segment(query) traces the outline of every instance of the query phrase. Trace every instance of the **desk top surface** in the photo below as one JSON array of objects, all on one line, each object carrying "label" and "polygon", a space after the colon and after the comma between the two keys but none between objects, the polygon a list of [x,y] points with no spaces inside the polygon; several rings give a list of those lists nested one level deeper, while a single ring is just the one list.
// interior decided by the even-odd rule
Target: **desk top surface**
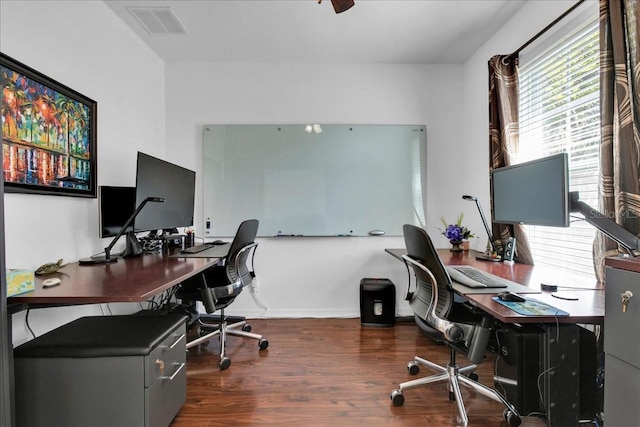
[{"label": "desk top surface", "polygon": [[[575,323],[601,323],[604,318],[604,288],[594,280],[582,279],[566,271],[560,269],[516,263],[512,264],[476,260],[476,251],[467,251],[456,253],[452,252],[447,249],[438,249],[438,253],[444,265],[470,265],[484,271],[518,283],[539,291],[541,283],[555,285],[559,287],[557,295],[562,296],[570,295],[579,299],[575,301],[560,299],[553,296],[551,292],[542,292],[526,296],[544,302],[567,312],[570,316],[560,317],[549,317],[521,315],[491,299],[500,291],[493,293],[464,294],[466,299],[504,323],[538,323],[542,322]],[[397,258],[406,253],[406,249],[386,249],[387,252]]]},{"label": "desk top surface", "polygon": [[[35,291],[8,298],[7,304],[49,304],[53,305],[119,302],[139,302],[144,301],[168,289],[186,279],[216,264],[220,258],[189,258],[165,256],[158,254],[146,254],[132,258],[118,259],[116,263],[81,266],[77,263],[70,263],[57,272],[42,276],[36,276]],[[46,278],[60,278],[61,284],[47,288],[41,285]]]}]

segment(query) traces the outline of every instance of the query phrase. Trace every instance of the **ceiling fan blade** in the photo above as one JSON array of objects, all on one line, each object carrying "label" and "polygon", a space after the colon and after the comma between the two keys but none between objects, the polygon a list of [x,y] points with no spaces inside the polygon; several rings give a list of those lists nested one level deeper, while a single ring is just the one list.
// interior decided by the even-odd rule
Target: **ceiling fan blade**
[{"label": "ceiling fan blade", "polygon": [[354,6],[354,0],[331,0],[333,6],[336,14],[338,14],[347,10],[353,6]]}]

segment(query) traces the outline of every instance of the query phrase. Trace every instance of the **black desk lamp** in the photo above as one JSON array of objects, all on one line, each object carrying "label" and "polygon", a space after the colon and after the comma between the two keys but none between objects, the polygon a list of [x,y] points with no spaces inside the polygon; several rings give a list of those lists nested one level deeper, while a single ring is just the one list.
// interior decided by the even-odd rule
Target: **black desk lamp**
[{"label": "black desk lamp", "polygon": [[462,198],[468,201],[474,201],[478,209],[483,223],[486,231],[488,235],[489,240],[492,250],[492,254],[488,254],[486,253],[482,255],[477,255],[476,259],[499,262],[502,259],[499,257],[492,257],[497,251],[494,243],[492,234],[489,227],[484,215],[483,211],[477,198],[473,196],[467,195],[463,195]]},{"label": "black desk lamp", "polygon": [[[148,202],[164,202],[165,198],[155,197],[148,197],[144,200],[143,200],[133,213],[127,220],[123,226],[104,251],[106,255],[102,256],[84,258],[79,260],[79,265],[94,265],[117,262],[117,257],[111,257],[111,250],[120,237],[124,234],[127,228]],[[141,251],[138,243],[133,232],[129,232],[127,235],[127,246],[125,252],[128,255],[139,255]]]}]

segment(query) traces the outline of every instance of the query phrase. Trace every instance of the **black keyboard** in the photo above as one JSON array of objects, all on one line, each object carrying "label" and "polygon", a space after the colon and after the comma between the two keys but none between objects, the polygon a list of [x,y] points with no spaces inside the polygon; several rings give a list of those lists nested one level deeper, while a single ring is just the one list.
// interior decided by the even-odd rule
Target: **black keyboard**
[{"label": "black keyboard", "polygon": [[201,252],[211,248],[215,246],[214,245],[210,243],[204,243],[206,244],[202,244],[193,246],[186,248],[180,251],[180,253],[191,254],[193,254]]},{"label": "black keyboard", "polygon": [[466,286],[474,288],[506,288],[507,284],[499,280],[484,274],[480,271],[472,267],[462,266],[448,266],[447,269],[452,279]]}]

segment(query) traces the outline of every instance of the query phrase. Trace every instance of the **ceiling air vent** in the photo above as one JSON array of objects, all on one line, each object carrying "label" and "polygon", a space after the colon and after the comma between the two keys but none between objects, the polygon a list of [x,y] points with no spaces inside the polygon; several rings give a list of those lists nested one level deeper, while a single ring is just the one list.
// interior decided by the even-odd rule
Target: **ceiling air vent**
[{"label": "ceiling air vent", "polygon": [[187,34],[186,30],[180,21],[174,13],[169,7],[128,7],[129,11],[149,34]]}]

